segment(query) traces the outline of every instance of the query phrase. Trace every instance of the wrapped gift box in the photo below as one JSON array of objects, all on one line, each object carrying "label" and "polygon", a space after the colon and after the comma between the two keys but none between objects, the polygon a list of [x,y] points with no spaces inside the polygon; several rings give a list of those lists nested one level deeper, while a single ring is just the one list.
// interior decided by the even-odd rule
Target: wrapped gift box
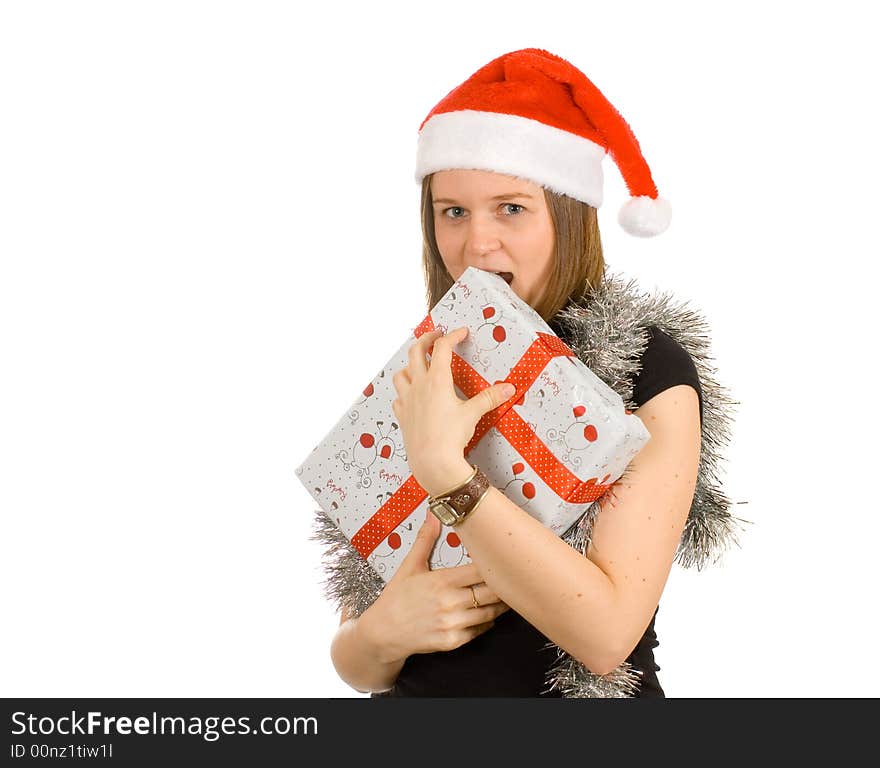
[{"label": "wrapped gift box", "polygon": [[[410,473],[401,432],[390,405],[397,396],[391,377],[408,364],[408,348],[423,334],[439,327],[446,333],[466,324],[470,333],[453,351],[452,370],[457,395],[465,399],[502,380],[516,384],[519,397],[483,416],[464,454],[469,462],[479,466],[497,489],[560,537],[618,478],[651,436],[639,418],[625,408],[620,395],[598,378],[500,276],[470,266],[388,361],[295,472],[306,489],[387,584],[414,541],[428,508],[427,495]],[[444,525],[430,559],[432,568],[457,566],[471,561],[454,530]]]}]

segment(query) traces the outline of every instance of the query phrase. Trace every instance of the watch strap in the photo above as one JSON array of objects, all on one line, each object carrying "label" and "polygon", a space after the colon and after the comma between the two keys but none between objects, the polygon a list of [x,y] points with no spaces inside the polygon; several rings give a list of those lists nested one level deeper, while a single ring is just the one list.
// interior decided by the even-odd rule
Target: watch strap
[{"label": "watch strap", "polygon": [[451,508],[454,519],[453,525],[460,522],[473,511],[485,496],[491,486],[491,482],[479,467],[475,467],[471,476],[462,484],[440,495],[429,497],[432,508],[439,502],[443,502],[444,506]]}]

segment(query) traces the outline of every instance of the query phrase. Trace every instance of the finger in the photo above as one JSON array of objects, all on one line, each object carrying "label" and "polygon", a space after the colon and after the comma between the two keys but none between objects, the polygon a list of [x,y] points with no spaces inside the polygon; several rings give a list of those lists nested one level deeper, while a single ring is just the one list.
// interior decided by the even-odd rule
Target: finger
[{"label": "finger", "polygon": [[493,627],[495,624],[494,620],[471,627],[472,632],[474,637],[478,636],[484,633]]},{"label": "finger", "polygon": [[398,569],[409,572],[430,570],[429,558],[434,548],[441,529],[440,522],[428,508],[425,518],[409,551]]},{"label": "finger", "polygon": [[409,359],[409,365],[407,366],[414,376],[428,371],[428,362],[425,358],[425,346],[424,342],[425,336],[429,336],[434,331],[428,331],[417,338],[409,347],[406,354]]},{"label": "finger", "polygon": [[505,403],[516,394],[515,386],[507,382],[498,382],[484,389],[472,397],[467,401],[467,406],[473,410],[473,416],[475,420],[479,420],[482,416],[492,411]]},{"label": "finger", "polygon": [[498,608],[498,604],[492,604],[492,605],[475,609],[470,609],[467,613],[466,623],[470,625],[477,625],[492,621],[504,612]]},{"label": "finger", "polygon": [[477,597],[477,607],[480,608],[486,605],[497,605],[499,601],[497,596],[489,587],[484,584],[472,584],[465,592],[467,598],[467,602],[473,609],[474,605],[474,597]]},{"label": "finger", "polygon": [[451,567],[444,570],[448,584],[452,586],[465,587],[478,584],[483,582],[483,577],[475,563],[469,563],[464,565]]},{"label": "finger", "polygon": [[431,346],[442,334],[441,329],[435,329],[420,336],[408,349],[409,366],[412,371],[414,377],[428,372],[429,366],[426,357]]},{"label": "finger", "polygon": [[392,377],[393,384],[398,394],[402,396],[408,390],[412,383],[406,368],[396,371]]},{"label": "finger", "polygon": [[475,595],[479,607],[504,605],[498,596],[488,586],[484,584],[472,585],[473,591],[473,595],[470,588],[465,590],[467,602],[473,608],[473,598]]},{"label": "finger", "polygon": [[451,368],[453,349],[459,343],[465,340],[469,332],[467,326],[462,326],[448,333],[435,341],[431,362],[433,368],[437,368],[442,371],[442,375],[452,381],[452,373]]}]

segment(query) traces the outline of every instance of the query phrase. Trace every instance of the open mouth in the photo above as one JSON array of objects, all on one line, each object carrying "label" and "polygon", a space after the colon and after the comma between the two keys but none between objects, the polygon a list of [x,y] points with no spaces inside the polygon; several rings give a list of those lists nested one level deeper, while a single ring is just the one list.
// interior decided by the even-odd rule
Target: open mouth
[{"label": "open mouth", "polygon": [[494,274],[501,276],[507,283],[509,286],[512,282],[513,278],[513,274],[509,272],[495,272]]}]

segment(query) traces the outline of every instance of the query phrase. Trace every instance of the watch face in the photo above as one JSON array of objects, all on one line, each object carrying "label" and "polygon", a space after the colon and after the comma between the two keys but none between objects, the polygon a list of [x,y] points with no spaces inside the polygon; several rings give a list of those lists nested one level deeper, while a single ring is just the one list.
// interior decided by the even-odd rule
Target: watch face
[{"label": "watch face", "polygon": [[447,525],[452,525],[458,518],[456,511],[445,501],[439,501],[431,506],[431,509],[441,522]]}]

